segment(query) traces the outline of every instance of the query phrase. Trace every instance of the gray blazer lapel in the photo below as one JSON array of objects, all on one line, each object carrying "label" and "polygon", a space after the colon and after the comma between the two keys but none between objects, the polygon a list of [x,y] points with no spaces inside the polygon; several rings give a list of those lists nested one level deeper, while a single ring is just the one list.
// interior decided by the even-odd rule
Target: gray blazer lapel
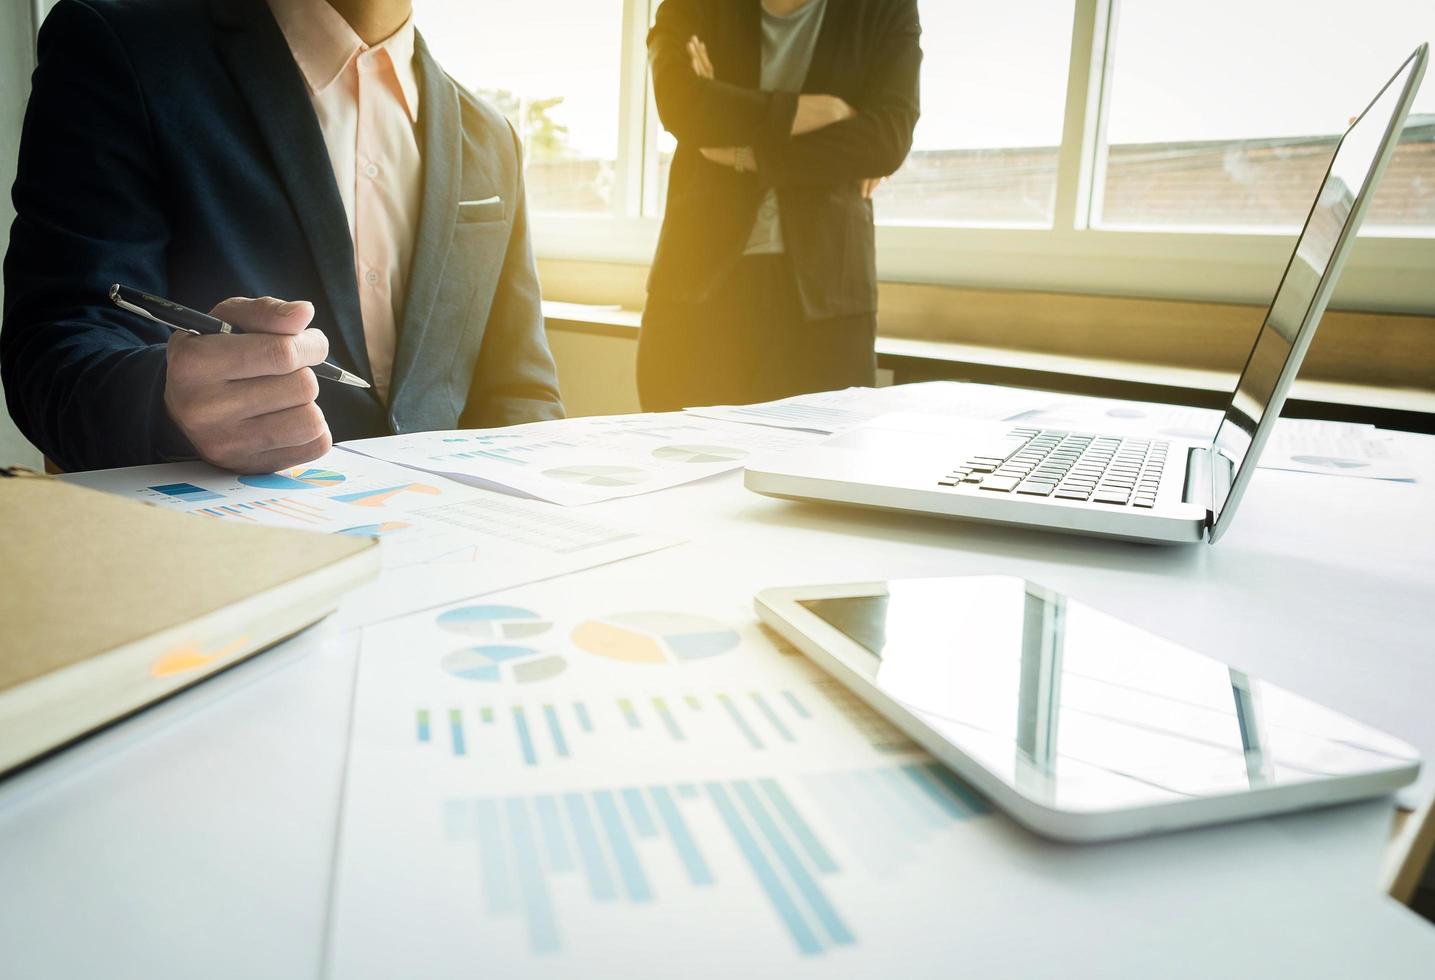
[{"label": "gray blazer lapel", "polygon": [[425,334],[435,330],[430,321],[452,244],[461,191],[463,141],[458,96],[453,84],[433,59],[421,37],[416,40],[420,88],[419,140],[423,163],[422,201],[395,360],[393,389],[396,393],[423,348]]},{"label": "gray blazer lapel", "polygon": [[339,329],[335,345],[346,350],[348,365],[364,378],[372,378],[354,270],[354,253],[347,220],[321,130],[307,93],[307,86],[267,5],[261,0],[216,0],[213,9],[217,19],[231,30],[220,39],[220,55],[250,107],[307,240],[325,290],[329,317]]}]

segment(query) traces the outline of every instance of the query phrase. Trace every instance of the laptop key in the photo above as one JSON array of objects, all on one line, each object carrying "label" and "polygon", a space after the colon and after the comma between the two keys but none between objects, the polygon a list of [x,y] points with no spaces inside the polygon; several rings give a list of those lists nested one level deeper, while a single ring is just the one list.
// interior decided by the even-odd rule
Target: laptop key
[{"label": "laptop key", "polygon": [[1013,477],[997,476],[993,475],[985,478],[980,484],[980,489],[995,491],[1003,491],[1008,492],[1014,489],[1019,483],[1018,479]]},{"label": "laptop key", "polygon": [[1150,509],[1150,508],[1154,508],[1155,502],[1153,498],[1138,498],[1134,502],[1135,507]]},{"label": "laptop key", "polygon": [[1090,498],[1090,491],[1086,490],[1067,488],[1059,488],[1054,494],[1056,498],[1085,501]]},{"label": "laptop key", "polygon": [[1125,505],[1128,501],[1128,495],[1122,492],[1105,490],[1098,490],[1091,499],[1096,502]]},{"label": "laptop key", "polygon": [[1021,484],[1016,488],[1016,492],[1020,494],[1043,496],[1050,496],[1055,489],[1055,485],[1051,483],[1028,481]]}]

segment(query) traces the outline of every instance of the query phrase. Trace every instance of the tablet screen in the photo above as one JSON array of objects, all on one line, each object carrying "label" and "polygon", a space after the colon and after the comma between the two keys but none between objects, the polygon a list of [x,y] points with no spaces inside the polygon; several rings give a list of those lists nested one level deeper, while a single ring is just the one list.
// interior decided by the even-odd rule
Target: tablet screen
[{"label": "tablet screen", "polygon": [[972,577],[894,581],[876,595],[801,600],[799,604],[871,655],[867,679],[958,748],[1027,793],[1061,809],[1105,809],[1267,787],[1407,765],[1414,755],[1407,746],[1352,720],[1091,607],[1013,577]]}]

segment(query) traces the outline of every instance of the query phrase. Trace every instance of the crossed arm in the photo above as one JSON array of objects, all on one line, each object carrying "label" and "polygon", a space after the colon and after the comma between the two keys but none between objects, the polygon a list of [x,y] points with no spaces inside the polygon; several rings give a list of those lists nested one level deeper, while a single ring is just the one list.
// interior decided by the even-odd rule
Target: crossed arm
[{"label": "crossed arm", "polygon": [[[794,136],[801,136],[851,118],[857,114],[841,97],[822,94],[799,94],[790,132]],[[702,147],[699,152],[711,162],[743,172],[756,171],[757,165],[754,150],[749,146],[736,147]],[[687,49],[694,74],[703,79],[715,81],[715,70],[705,44],[695,35],[688,40]],[[885,177],[862,178],[861,187],[863,196],[870,198]]]},{"label": "crossed arm", "polygon": [[761,180],[770,186],[834,184],[869,181],[893,174],[907,157],[919,112],[920,30],[916,0],[899,0],[884,12],[884,20],[875,28],[881,38],[860,104],[852,107],[836,96],[757,91],[720,80],[700,33],[704,28],[701,0],[664,0],[648,41],[658,108],[665,127],[683,143],[703,149],[705,158],[720,165],[756,170]]}]

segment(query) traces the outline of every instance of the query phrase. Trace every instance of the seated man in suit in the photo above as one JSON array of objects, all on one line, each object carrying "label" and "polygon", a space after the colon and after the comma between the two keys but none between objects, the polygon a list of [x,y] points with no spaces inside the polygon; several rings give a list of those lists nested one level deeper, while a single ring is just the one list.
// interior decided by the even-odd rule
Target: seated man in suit
[{"label": "seated man in suit", "polygon": [[[507,120],[446,77],[414,30],[409,0],[63,0],[45,20],[13,196],[17,212],[5,261],[5,304],[0,359],[10,412],[24,433],[62,470],[110,467],[198,457],[239,472],[266,472],[315,459],[340,440],[427,429],[503,425],[560,417],[562,409],[543,324],[526,216],[519,145]],[[177,335],[109,304],[111,283],[121,283],[206,311],[242,329],[245,335]],[[372,383],[367,390],[317,379],[310,368],[326,358]]]}]

